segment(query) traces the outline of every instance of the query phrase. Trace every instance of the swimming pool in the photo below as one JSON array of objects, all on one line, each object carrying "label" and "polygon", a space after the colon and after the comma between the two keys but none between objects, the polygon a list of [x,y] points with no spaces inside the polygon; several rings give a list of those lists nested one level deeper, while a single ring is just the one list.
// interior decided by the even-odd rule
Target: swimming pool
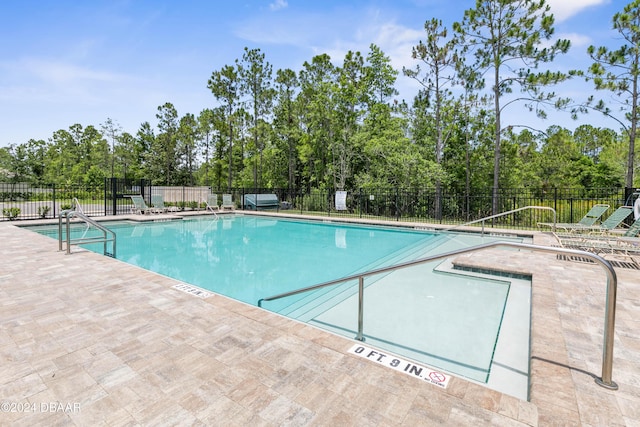
[{"label": "swimming pool", "polygon": [[[163,222],[116,222],[107,224],[117,235],[117,259],[253,305],[263,298],[357,273],[425,256],[506,238],[462,233],[441,233],[396,227],[369,226],[321,221],[308,221],[237,214],[223,215],[217,220],[210,216]],[[492,276],[455,272],[450,264],[437,262],[401,270],[366,281],[364,332],[367,343],[483,383],[488,383],[500,368],[494,363],[500,356],[500,334],[513,326],[515,318],[523,317],[527,320],[518,320],[509,340],[522,336],[518,349],[524,345],[525,362],[519,361],[517,370],[528,371],[528,287],[518,279],[497,279]],[[264,304],[263,308],[354,338],[357,327],[357,285],[349,283],[336,287]],[[57,227],[29,227],[35,231],[57,238]],[[73,227],[72,236],[92,232],[79,223]],[[521,306],[509,302],[519,295],[519,304],[527,307],[526,313],[521,313]],[[102,244],[86,246],[97,252],[102,252]],[[512,361],[507,361],[508,368],[513,370]]]}]

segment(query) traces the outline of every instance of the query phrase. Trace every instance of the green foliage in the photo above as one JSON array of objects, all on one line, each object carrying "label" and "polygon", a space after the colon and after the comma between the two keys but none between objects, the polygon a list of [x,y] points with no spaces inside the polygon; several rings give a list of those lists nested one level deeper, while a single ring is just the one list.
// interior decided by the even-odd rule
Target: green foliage
[{"label": "green foliage", "polygon": [[592,81],[596,90],[607,90],[619,106],[619,111],[614,111],[602,100],[596,100],[593,96],[589,97],[584,107],[576,109],[583,112],[585,108],[593,108],[612,118],[624,128],[629,140],[626,168],[625,185],[632,188],[634,181],[635,157],[635,144],[638,126],[640,122],[640,109],[638,103],[640,83],[640,0],[635,0],[625,6],[622,12],[616,13],[613,18],[613,27],[620,35],[620,39],[624,41],[623,45],[616,49],[612,49],[606,46],[596,47],[592,45],[586,51],[594,61],[587,71],[573,70],[574,74],[584,76],[587,81]]},{"label": "green foliage", "polygon": [[95,165],[92,165],[87,172],[84,177],[84,184],[89,187],[95,190],[102,188],[106,174],[104,170]]},{"label": "green foliage", "polygon": [[299,197],[296,203],[297,206],[301,206],[303,211],[315,211],[324,212],[328,211],[329,207],[329,203],[326,191],[314,189],[312,189],[309,193],[303,196]]},{"label": "green foliage", "polygon": [[156,184],[173,185],[178,183],[178,178],[176,172],[178,168],[177,144],[178,134],[178,113],[172,103],[166,103],[158,107],[156,117],[159,121],[158,126],[159,132],[157,136],[151,140],[150,152],[147,158],[147,171],[152,182]]},{"label": "green foliage", "polygon": [[[496,119],[494,139],[493,204],[492,210],[494,214],[498,212],[497,197],[501,177],[500,170],[502,159],[501,151],[502,147],[501,140],[503,130],[501,116],[503,108],[515,100],[501,104],[502,99],[512,93],[515,85],[523,94],[519,99],[526,100],[530,109],[535,111],[540,117],[545,115],[544,106],[549,104],[555,96],[553,92],[545,93],[542,89],[551,84],[559,83],[567,79],[568,75],[559,72],[537,71],[539,64],[552,61],[556,55],[567,52],[570,46],[569,40],[559,39],[549,46],[544,46],[546,40],[550,40],[554,32],[554,19],[544,1],[530,0],[515,1],[493,0],[476,0],[475,9],[466,10],[462,21],[454,23],[454,29],[460,39],[460,44],[464,47],[461,53],[465,55],[471,51],[474,59],[470,65],[460,66],[466,76],[483,75],[490,70],[494,70],[489,95],[493,103],[493,113]],[[482,81],[477,77],[473,77],[472,81]]]},{"label": "green foliage", "polygon": [[10,220],[14,220],[20,215],[21,211],[21,209],[17,207],[13,207],[9,208],[3,208],[3,215],[9,219]]},{"label": "green foliage", "polygon": [[221,143],[226,151],[228,156],[228,187],[231,188],[233,183],[234,167],[233,155],[234,135],[234,124],[238,117],[237,113],[240,95],[240,85],[238,71],[233,66],[227,65],[218,71],[214,71],[208,81],[207,86],[211,91],[216,99],[220,102],[226,121],[226,141]]},{"label": "green foliage", "polygon": [[38,209],[38,216],[41,218],[46,218],[50,210],[50,206],[44,205],[46,206],[39,206]]}]

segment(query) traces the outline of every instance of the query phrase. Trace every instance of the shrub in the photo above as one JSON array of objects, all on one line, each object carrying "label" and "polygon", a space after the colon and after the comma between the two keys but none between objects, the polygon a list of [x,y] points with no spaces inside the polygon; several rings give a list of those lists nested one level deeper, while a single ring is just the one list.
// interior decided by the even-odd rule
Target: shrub
[{"label": "shrub", "polygon": [[50,210],[50,207],[47,205],[43,206],[38,207],[38,214],[40,217],[41,218],[46,218]]},{"label": "shrub", "polygon": [[3,211],[3,215],[9,219],[10,220],[14,220],[20,215],[21,209],[17,207],[13,207],[9,208],[4,208]]}]

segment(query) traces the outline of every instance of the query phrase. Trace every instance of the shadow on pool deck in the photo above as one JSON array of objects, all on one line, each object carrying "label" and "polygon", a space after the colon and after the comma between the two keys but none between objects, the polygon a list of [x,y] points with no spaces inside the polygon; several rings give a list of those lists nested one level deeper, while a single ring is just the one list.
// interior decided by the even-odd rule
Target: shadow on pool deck
[{"label": "shadow on pool deck", "polygon": [[[217,295],[202,299],[171,287],[179,282],[91,252],[78,251],[69,256],[57,251],[57,242],[4,222],[0,224],[0,399],[2,403],[0,424],[23,425],[358,425],[640,425],[640,283],[637,270],[617,269],[619,283],[613,373],[620,390],[611,391],[595,385],[594,376],[600,376],[606,277],[598,266],[558,260],[551,254],[497,250],[468,256],[463,262],[479,265],[496,264],[533,274],[533,315],[530,402],[521,400],[454,377],[445,390],[347,353],[353,341]],[[535,235],[537,244],[551,244],[550,235]]]}]

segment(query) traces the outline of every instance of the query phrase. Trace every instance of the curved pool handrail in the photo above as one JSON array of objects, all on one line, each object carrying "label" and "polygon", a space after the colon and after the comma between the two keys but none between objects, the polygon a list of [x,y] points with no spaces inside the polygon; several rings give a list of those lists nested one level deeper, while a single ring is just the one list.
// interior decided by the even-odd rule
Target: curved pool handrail
[{"label": "curved pool handrail", "polygon": [[618,386],[612,379],[613,352],[617,290],[617,276],[613,267],[610,262],[598,255],[587,251],[555,247],[539,246],[531,244],[501,241],[497,241],[460,249],[376,269],[311,286],[280,294],[258,300],[258,306],[262,307],[263,301],[270,301],[307,292],[357,279],[359,287],[358,316],[358,333],[355,339],[363,341],[363,313],[364,279],[366,277],[393,271],[454,256],[490,248],[509,247],[536,251],[585,257],[591,259],[604,268],[607,275],[606,306],[605,313],[602,372],[601,377],[595,380],[598,385],[613,390],[617,390]]},{"label": "curved pool handrail", "polygon": [[555,230],[556,218],[556,213],[555,209],[550,207],[544,206],[535,206],[531,205],[515,209],[497,214],[489,216],[476,220],[471,221],[466,223],[457,225],[447,228],[438,231],[450,231],[456,228],[465,226],[477,223],[482,222],[482,234],[484,234],[484,229],[485,221],[508,215],[514,213],[525,210],[533,209],[542,210],[549,210],[553,212],[553,220],[554,228]]},{"label": "curved pool handrail", "polygon": [[[108,255],[115,258],[116,256],[116,233],[82,213],[73,209],[68,209],[60,212],[58,224],[58,230],[59,250],[62,251],[63,242],[62,235],[62,218],[66,218],[66,253],[71,254],[70,246],[73,244],[101,243],[104,245],[103,251],[104,255]],[[95,227],[102,232],[103,237],[95,237],[71,239],[70,236],[70,219],[75,217],[78,218],[85,222],[88,226],[91,225]],[[107,242],[112,242],[112,252],[110,255],[107,250]]]}]

